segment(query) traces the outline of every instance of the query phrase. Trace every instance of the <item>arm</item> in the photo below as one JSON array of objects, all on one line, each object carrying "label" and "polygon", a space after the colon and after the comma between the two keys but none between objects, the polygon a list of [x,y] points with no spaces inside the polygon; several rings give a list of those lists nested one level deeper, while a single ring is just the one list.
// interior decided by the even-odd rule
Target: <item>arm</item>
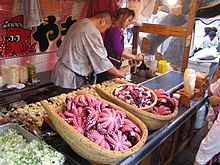
[{"label": "arm", "polygon": [[[216,69],[216,70],[213,77],[211,81],[211,84],[215,83],[219,78],[220,76],[220,67],[219,65]],[[210,87],[209,85],[208,91],[208,95],[211,96],[212,94],[211,89],[210,91]]]},{"label": "arm", "polygon": [[204,139],[203,139],[197,152],[194,165],[200,165],[200,164],[204,165],[215,155],[219,152],[220,145],[219,141],[220,133],[220,116],[218,116],[208,133]]},{"label": "arm", "polygon": [[134,55],[130,53],[129,52],[124,50],[122,54],[122,58],[123,57],[127,59],[130,59],[138,61],[143,61],[143,56],[145,56],[141,53],[140,53],[136,55]]},{"label": "arm", "polygon": [[216,82],[220,76],[220,67],[219,65],[216,69],[216,70],[212,79],[211,82],[212,83]]},{"label": "arm", "polygon": [[217,35],[214,39],[214,46],[217,47],[218,45],[218,39]]},{"label": "arm", "polygon": [[109,73],[117,76],[121,78],[123,78],[127,75],[126,74],[124,70],[120,70],[116,69],[114,66],[112,67],[108,70],[106,71]]},{"label": "arm", "polygon": [[215,106],[220,104],[220,97],[216,95],[213,95],[208,98],[208,99],[211,106]]},{"label": "arm", "polygon": [[205,36],[202,40],[202,42],[196,46],[197,49],[202,48],[202,49],[208,46],[206,45],[209,45],[210,41],[209,36]]}]

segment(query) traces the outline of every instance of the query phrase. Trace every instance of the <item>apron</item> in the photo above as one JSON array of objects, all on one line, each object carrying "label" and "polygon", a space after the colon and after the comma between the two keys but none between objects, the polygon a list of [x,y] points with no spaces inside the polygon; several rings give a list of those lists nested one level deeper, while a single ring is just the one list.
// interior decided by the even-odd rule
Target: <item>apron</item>
[{"label": "apron", "polygon": [[[114,66],[118,69],[120,69],[122,64],[122,55],[119,54],[115,52],[110,52],[112,53],[108,53],[108,58]],[[97,83],[100,83],[104,81],[114,79],[112,78],[117,78],[117,76],[112,74],[109,74],[108,72],[104,72],[97,75]],[[121,43],[121,44],[123,47],[124,49],[124,37],[122,33],[121,34],[121,39],[120,37]]]}]

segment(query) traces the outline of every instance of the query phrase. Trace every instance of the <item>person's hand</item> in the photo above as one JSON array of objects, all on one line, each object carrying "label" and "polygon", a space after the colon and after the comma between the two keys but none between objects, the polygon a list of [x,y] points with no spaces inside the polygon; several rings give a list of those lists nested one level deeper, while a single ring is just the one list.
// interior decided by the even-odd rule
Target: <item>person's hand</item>
[{"label": "person's hand", "polygon": [[220,97],[216,95],[213,95],[209,97],[208,100],[211,106],[215,106],[220,104]]},{"label": "person's hand", "polygon": [[117,72],[117,76],[120,78],[125,78],[126,74],[127,73],[123,70],[118,70]]},{"label": "person's hand", "polygon": [[137,64],[136,60],[129,60],[128,63],[130,66],[133,66]]},{"label": "person's hand", "polygon": [[142,53],[138,53],[140,54],[135,55],[135,60],[138,61],[143,61],[144,57],[144,54]]},{"label": "person's hand", "polygon": [[218,115],[212,115],[210,119],[211,122],[214,122],[216,120],[217,116]]},{"label": "person's hand", "polygon": [[220,67],[219,65],[216,69],[214,76],[216,76],[216,78],[219,78],[220,76]]}]

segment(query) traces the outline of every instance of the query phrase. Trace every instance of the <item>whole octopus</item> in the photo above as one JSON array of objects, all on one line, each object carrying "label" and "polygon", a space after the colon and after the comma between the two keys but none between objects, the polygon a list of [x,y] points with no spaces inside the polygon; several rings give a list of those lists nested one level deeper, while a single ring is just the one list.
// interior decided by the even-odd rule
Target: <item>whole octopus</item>
[{"label": "whole octopus", "polygon": [[69,124],[80,133],[95,143],[104,148],[111,150],[118,151],[122,151],[130,148],[139,142],[141,138],[141,132],[140,128],[127,118],[126,113],[122,111],[116,109],[107,102],[102,100],[97,99],[95,96],[88,94],[83,94],[73,97],[66,97],[66,109],[63,113],[59,112],[58,114]]},{"label": "whole octopus", "polygon": [[154,114],[161,115],[169,115],[173,113],[174,109],[178,107],[179,103],[177,99],[175,98],[173,98],[169,97],[168,93],[167,93],[162,89],[154,89],[154,91],[157,96],[157,102],[155,106],[148,112],[150,112]]}]

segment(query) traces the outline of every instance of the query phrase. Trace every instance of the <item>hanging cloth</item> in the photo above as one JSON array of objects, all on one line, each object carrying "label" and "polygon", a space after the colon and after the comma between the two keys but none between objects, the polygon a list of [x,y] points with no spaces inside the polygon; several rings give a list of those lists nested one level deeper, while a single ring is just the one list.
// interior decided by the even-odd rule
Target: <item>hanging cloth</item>
[{"label": "hanging cloth", "polygon": [[90,7],[89,15],[87,16],[92,16],[96,13],[100,11],[108,11],[112,17],[113,15],[114,17],[114,14],[118,7],[117,4],[118,0],[93,0],[91,4],[91,9]]},{"label": "hanging cloth", "polygon": [[157,0],[151,0],[149,1],[148,2],[148,3],[142,12],[142,14],[144,17],[151,18],[152,13],[153,14],[155,6],[157,3],[156,4]]},{"label": "hanging cloth", "polygon": [[24,19],[24,26],[25,28],[29,28],[39,26],[42,22],[43,19],[42,18],[39,2],[39,0],[22,0],[23,11]]}]

